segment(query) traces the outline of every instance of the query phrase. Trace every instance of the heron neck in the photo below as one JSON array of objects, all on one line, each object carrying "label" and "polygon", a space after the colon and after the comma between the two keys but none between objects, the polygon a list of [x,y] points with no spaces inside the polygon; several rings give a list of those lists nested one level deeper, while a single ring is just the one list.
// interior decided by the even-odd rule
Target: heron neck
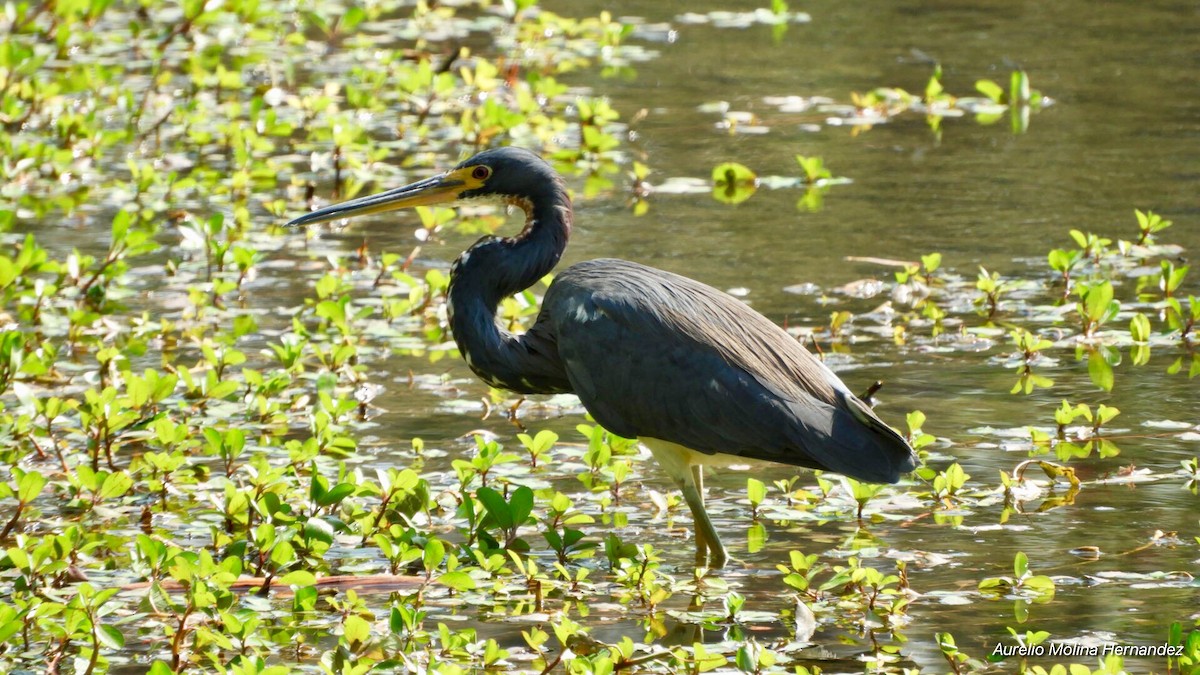
[{"label": "heron neck", "polygon": [[515,238],[483,238],[461,255],[452,268],[448,297],[449,322],[455,342],[471,369],[490,385],[523,393],[545,393],[569,391],[569,384],[561,368],[553,338],[535,328],[522,335],[515,335],[497,324],[497,309],[502,300],[530,287],[555,267],[567,245],[571,222],[571,205],[565,191],[560,187],[543,199],[512,200],[526,211],[526,226]]},{"label": "heron neck", "polygon": [[[572,214],[570,201],[563,189],[552,190],[544,199],[511,199],[506,202],[522,209],[526,217],[526,223],[521,232],[514,237],[480,241],[465,252],[469,254],[476,248],[496,246],[495,259],[477,260],[479,266],[488,265],[477,276],[484,284],[482,296],[490,312],[494,314],[499,302],[530,287],[550,272],[558,263],[568,243]],[[469,259],[465,260],[460,257],[462,275],[466,276]]]}]

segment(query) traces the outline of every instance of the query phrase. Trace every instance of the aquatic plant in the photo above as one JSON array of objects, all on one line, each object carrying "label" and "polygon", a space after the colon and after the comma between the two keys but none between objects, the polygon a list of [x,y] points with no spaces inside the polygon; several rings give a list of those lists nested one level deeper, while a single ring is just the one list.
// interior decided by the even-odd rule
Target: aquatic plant
[{"label": "aquatic plant", "polygon": [[[746,565],[778,565],[779,577],[714,576],[693,568],[678,543],[686,510],[645,471],[637,444],[582,420],[573,400],[519,401],[462,380],[446,332],[448,264],[439,247],[497,231],[504,216],[472,209],[419,209],[411,238],[333,231],[283,238],[275,225],[289,214],[448,164],[465,147],[518,143],[552,156],[581,202],[620,193],[613,183],[628,174],[634,212],[654,204],[652,176],[664,170],[616,101],[579,85],[579,70],[627,79],[651,52],[636,42],[637,27],[611,15],[568,18],[531,2],[301,8],[270,2],[148,2],[133,6],[110,3],[13,3],[0,20],[0,155],[0,452],[8,469],[0,484],[0,668],[5,670],[283,673],[293,670],[471,672],[485,670],[820,672],[801,647],[837,639],[851,657],[880,672],[919,667],[925,613],[947,586],[941,562],[952,546],[902,551],[900,528],[925,528],[935,542],[950,528],[993,527],[1000,551],[1009,532],[1071,509],[1075,493],[1121,479],[1153,481],[1195,491],[1196,460],[1171,460],[1170,471],[1119,468],[1103,461],[1142,435],[1174,442],[1192,432],[1186,422],[1153,419],[1105,393],[1142,388],[1149,374],[1200,375],[1194,336],[1200,305],[1169,221],[1149,210],[1121,237],[1083,223],[1038,264],[1017,261],[977,278],[974,262],[935,253],[885,268],[877,288],[896,291],[895,308],[833,289],[820,293],[816,322],[830,367],[860,367],[870,358],[930,366],[957,349],[952,367],[979,368],[981,385],[1007,389],[1017,368],[1022,421],[1017,429],[962,429],[967,403],[946,418],[909,413],[906,435],[926,463],[911,483],[886,488],[807,474],[711,486],[719,517],[746,529]],[[753,134],[794,124],[794,105],[818,112],[819,126],[866,130],[912,112],[940,131],[962,112],[989,124],[1003,105],[1021,132],[1044,99],[1016,72],[1008,84],[977,84],[987,101],[948,92],[937,72],[918,93],[883,87],[845,102],[769,99],[749,116],[726,106],[710,133]],[[797,175],[748,177],[735,166],[693,188],[718,197],[744,195],[747,186],[803,189],[797,208],[815,210],[839,179],[815,156],[791,146]],[[680,17],[711,27],[770,26],[774,37],[809,17],[778,2],[763,10]],[[530,324],[544,285],[502,304],[500,318],[513,331]],[[971,464],[982,445],[1027,457],[997,480]],[[1184,651],[1168,668],[1194,667],[1198,632],[1183,621],[1162,632]],[[993,587],[1029,601],[1045,583],[1016,567]],[[978,669],[946,633],[934,638],[955,673]],[[956,559],[954,575],[987,580],[988,553]],[[1189,556],[1191,538],[1164,534],[1150,543]],[[410,401],[430,412],[417,421],[395,411]],[[1042,632],[1023,627],[1013,632],[1028,643]],[[1064,582],[1055,596],[1086,592]],[[953,601],[987,602],[970,590]],[[604,638],[615,625],[630,636]]]}]

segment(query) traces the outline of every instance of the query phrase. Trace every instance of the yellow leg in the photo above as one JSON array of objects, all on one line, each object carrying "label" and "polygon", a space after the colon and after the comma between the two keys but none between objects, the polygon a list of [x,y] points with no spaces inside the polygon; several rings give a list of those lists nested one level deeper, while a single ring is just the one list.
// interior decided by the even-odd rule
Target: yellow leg
[{"label": "yellow leg", "polygon": [[702,465],[694,460],[708,457],[679,445],[650,438],[642,438],[643,443],[647,446],[666,472],[675,482],[680,489],[693,517],[697,550],[697,565],[704,565],[706,557],[711,568],[722,568],[728,560],[727,553],[712,522],[707,513],[704,503]]},{"label": "yellow leg", "polygon": [[694,526],[694,535],[696,547],[696,566],[706,566],[709,548],[706,533],[699,525],[699,518],[696,513],[706,513],[704,502],[703,473],[700,466],[691,466],[691,476],[677,482],[693,516]]},{"label": "yellow leg", "polygon": [[693,516],[697,548],[697,561],[702,565],[707,552],[709,565],[713,568],[722,568],[728,560],[727,553],[713,524],[707,513],[704,502],[703,485],[703,466],[692,464],[689,478],[681,487],[684,498],[690,509]]},{"label": "yellow leg", "polygon": [[[692,481],[699,496],[700,512],[704,513],[707,519],[707,513],[705,503],[705,495],[703,469],[701,465],[691,465]],[[712,547],[708,540],[709,538],[705,529],[698,525],[698,520],[695,516],[695,511],[693,508],[693,515],[698,554],[702,559]],[[719,539],[716,546],[720,546]]]}]

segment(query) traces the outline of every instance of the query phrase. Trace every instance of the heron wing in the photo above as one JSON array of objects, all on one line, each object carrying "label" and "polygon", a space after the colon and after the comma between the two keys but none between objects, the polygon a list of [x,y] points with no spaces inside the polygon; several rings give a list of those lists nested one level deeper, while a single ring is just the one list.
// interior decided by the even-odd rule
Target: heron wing
[{"label": "heron wing", "polygon": [[598,260],[573,266],[560,274],[545,297],[541,321],[552,325],[565,371],[578,397],[600,424],[620,436],[660,438],[707,454],[721,453],[833,471],[863,480],[893,482],[917,464],[909,444],[847,390],[840,380],[787,333],[737,299],[691,279],[626,261]]}]

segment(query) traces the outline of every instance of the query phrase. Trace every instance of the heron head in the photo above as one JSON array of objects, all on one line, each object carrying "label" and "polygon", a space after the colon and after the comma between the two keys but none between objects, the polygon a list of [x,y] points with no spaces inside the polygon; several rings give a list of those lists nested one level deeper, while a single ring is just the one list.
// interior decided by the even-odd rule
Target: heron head
[{"label": "heron head", "polygon": [[520,148],[504,147],[481,152],[466,160],[447,172],[391,190],[325,207],[290,221],[287,226],[299,226],[417,206],[439,204],[465,199],[495,197],[524,205],[536,200],[544,191],[558,185],[560,180],[552,168],[536,154]]}]

